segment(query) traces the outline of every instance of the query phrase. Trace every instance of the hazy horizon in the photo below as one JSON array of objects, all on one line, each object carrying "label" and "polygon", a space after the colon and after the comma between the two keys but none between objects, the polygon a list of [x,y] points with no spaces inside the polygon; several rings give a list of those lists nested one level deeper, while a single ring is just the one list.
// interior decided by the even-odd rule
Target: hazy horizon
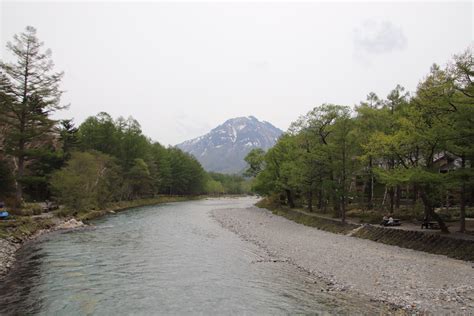
[{"label": "hazy horizon", "polygon": [[1,26],[1,58],[9,59],[4,44],[28,25],[38,28],[38,36],[53,53],[56,70],[65,70],[63,104],[71,104],[69,109],[56,114],[56,118],[73,118],[78,125],[88,116],[104,111],[114,116],[132,116],[141,123],[144,134],[166,145],[174,145],[206,133],[229,118],[252,115],[284,130],[302,114],[323,103],[335,103],[353,106],[363,100],[371,90],[383,98],[399,83],[409,91],[414,91],[418,82],[426,75],[433,63],[445,64],[453,56],[473,44],[472,9],[471,2],[445,3],[275,3],[175,3],[151,2],[142,3],[52,2],[27,2],[1,1],[0,6]]}]

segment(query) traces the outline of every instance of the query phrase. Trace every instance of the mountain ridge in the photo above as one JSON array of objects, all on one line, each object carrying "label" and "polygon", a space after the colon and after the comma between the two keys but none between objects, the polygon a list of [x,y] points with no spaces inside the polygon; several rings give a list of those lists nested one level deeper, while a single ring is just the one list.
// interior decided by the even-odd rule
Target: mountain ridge
[{"label": "mountain ridge", "polygon": [[201,163],[205,170],[210,171],[224,173],[240,173],[246,166],[244,159],[250,150],[257,148],[261,148],[266,151],[273,146],[281,135],[284,132],[267,121],[260,121],[253,115],[247,116],[232,118],[212,129],[208,133],[195,138],[188,140],[176,145],[180,149],[193,155]]}]

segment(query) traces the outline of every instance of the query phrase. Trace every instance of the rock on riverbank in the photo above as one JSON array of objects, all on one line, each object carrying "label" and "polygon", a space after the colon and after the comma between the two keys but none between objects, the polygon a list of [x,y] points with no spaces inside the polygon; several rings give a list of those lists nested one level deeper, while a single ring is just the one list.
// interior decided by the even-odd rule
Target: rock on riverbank
[{"label": "rock on riverbank", "polygon": [[15,255],[16,251],[20,248],[21,244],[17,242],[12,241],[14,240],[0,239],[0,278],[6,274],[15,262]]},{"label": "rock on riverbank", "polygon": [[474,313],[474,269],[471,263],[440,256],[378,243],[371,241],[343,235],[334,234],[298,224],[263,209],[253,207],[245,209],[226,209],[213,211],[213,217],[225,227],[235,232],[244,239],[255,243],[280,257],[287,258],[287,260],[321,278],[333,286],[335,290],[353,291],[367,295],[377,300],[405,308],[444,314],[449,313]]}]

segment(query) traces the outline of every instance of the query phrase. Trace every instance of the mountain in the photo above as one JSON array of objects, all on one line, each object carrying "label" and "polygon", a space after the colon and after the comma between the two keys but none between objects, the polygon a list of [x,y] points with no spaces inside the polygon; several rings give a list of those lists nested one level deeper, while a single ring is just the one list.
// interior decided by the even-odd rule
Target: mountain
[{"label": "mountain", "polygon": [[283,131],[277,128],[268,122],[259,120],[252,116],[230,119],[213,129],[208,133],[195,139],[189,140],[177,145],[178,148],[195,156],[206,170],[223,173],[238,173],[244,170],[246,166],[244,159],[250,150],[256,148],[269,149],[274,145]]}]

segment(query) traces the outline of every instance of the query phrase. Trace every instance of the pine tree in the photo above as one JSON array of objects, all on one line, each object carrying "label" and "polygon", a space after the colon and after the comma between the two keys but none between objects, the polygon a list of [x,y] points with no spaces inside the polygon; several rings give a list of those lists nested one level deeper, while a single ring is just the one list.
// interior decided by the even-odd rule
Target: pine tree
[{"label": "pine tree", "polygon": [[14,36],[13,42],[7,42],[7,48],[16,60],[15,62],[0,62],[0,89],[2,95],[0,105],[1,122],[7,126],[7,132],[5,145],[6,153],[14,157],[16,188],[16,196],[19,202],[23,199],[22,179],[25,175],[25,168],[28,160],[34,159],[33,149],[41,145],[41,141],[52,132],[55,122],[49,118],[54,111],[65,108],[59,104],[62,91],[58,88],[64,73],[53,71],[53,64],[50,50],[42,50],[43,44],[36,36],[36,29],[29,25],[24,32]]}]

